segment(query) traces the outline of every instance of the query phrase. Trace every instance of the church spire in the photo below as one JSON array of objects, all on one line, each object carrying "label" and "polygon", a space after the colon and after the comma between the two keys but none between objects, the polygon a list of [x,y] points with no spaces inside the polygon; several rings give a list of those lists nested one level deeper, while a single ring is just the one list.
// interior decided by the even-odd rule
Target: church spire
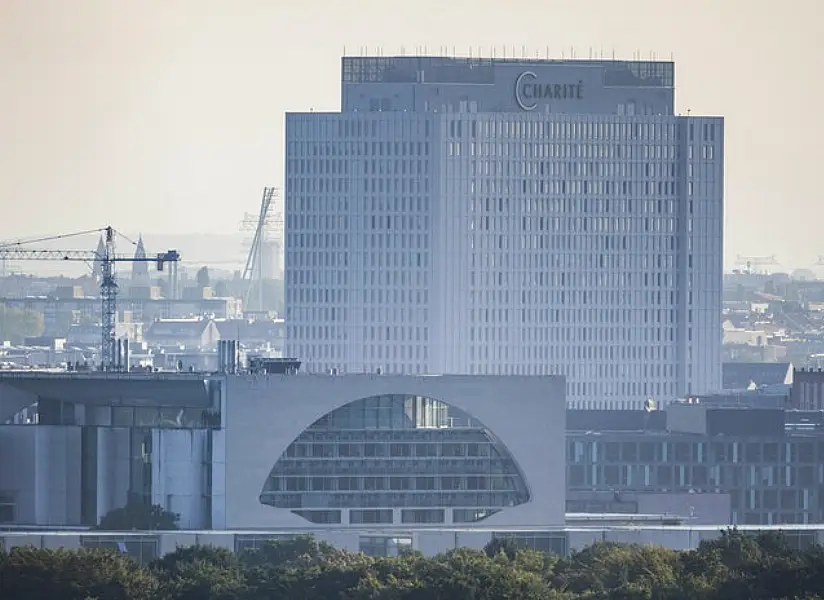
[{"label": "church spire", "polygon": [[148,284],[149,276],[149,267],[148,262],[145,261],[146,257],[146,254],[141,234],[138,240],[135,251],[134,257],[136,261],[132,263],[132,271],[131,278],[133,283],[143,283]]},{"label": "church spire", "polygon": [[103,260],[106,255],[106,247],[102,236],[100,236],[96,251],[95,252],[95,258],[93,262],[93,272],[94,276],[98,281],[102,278],[103,272]]}]

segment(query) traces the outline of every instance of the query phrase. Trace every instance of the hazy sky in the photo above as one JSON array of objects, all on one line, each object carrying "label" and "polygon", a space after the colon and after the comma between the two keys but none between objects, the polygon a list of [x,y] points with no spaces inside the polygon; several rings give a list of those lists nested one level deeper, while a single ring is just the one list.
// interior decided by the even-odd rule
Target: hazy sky
[{"label": "hazy sky", "polygon": [[453,0],[375,1],[369,0],[0,0],[0,239],[88,229],[109,223],[126,232],[236,232],[244,211],[255,211],[263,185],[282,185],[284,111],[338,109],[340,55],[382,48],[385,55],[426,46],[430,54],[447,45],[462,54],[504,46],[539,54],[588,56],[590,51],[631,59],[634,52],[676,60],[677,111],[726,116],[726,263],[731,267],[737,255],[777,255],[783,266],[809,267],[824,250],[821,173],[824,169],[821,67],[824,5],[820,0]]}]

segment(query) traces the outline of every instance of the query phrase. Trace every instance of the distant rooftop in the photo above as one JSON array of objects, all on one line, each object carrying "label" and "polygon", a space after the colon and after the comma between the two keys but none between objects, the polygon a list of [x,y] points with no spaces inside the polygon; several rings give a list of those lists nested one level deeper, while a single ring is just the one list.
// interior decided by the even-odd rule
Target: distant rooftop
[{"label": "distant rooftop", "polygon": [[530,58],[477,58],[434,56],[348,56],[342,58],[342,79],[344,83],[436,83],[495,84],[495,66],[589,66],[603,69],[605,86],[650,87],[674,88],[674,75],[675,65],[673,61],[643,60]]},{"label": "distant rooftop", "polygon": [[773,363],[740,362],[725,362],[722,366],[722,373],[723,389],[728,390],[745,390],[753,384],[757,387],[777,385],[789,385],[792,381],[792,363],[787,362]]}]

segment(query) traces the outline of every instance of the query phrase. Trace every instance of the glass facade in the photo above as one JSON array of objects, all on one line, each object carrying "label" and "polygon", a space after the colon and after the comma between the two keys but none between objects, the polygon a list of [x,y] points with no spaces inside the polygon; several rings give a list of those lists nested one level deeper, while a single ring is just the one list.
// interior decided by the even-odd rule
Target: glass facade
[{"label": "glass facade", "polygon": [[793,435],[778,437],[734,436],[714,437],[686,434],[665,435],[639,432],[622,434],[600,433],[597,437],[581,433],[567,433],[567,486],[570,491],[628,491],[706,493],[727,493],[731,499],[731,523],[749,525],[824,523],[824,441],[813,436]]},{"label": "glass facade", "polygon": [[560,556],[564,556],[568,554],[568,537],[566,533],[562,532],[494,532],[492,535],[493,539],[500,539],[507,540],[515,544],[517,548],[539,551]]},{"label": "glass facade", "polygon": [[477,522],[505,507],[518,505],[530,500],[527,487],[511,455],[486,427],[470,416],[434,399],[404,395],[387,395],[362,399],[340,408],[319,419],[290,444],[274,466],[260,496],[261,503],[289,510],[313,523],[342,524],[432,524]]}]

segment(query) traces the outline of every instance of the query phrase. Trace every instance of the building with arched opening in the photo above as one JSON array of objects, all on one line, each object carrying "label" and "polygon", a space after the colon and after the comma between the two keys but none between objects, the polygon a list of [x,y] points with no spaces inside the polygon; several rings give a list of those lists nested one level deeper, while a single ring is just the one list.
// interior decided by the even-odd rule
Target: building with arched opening
[{"label": "building with arched opening", "polygon": [[225,520],[216,527],[404,526],[464,525],[482,522],[486,525],[557,526],[564,524],[564,379],[555,377],[320,375],[228,379],[225,412]]},{"label": "building with arched opening", "polygon": [[85,527],[95,526],[105,514],[130,502],[156,505],[180,515],[180,528],[227,530],[362,528],[564,527],[565,519],[565,382],[561,376],[469,376],[329,375],[297,374],[294,369],[282,374],[261,372],[241,374],[13,372],[0,375],[0,506],[0,526]]}]

